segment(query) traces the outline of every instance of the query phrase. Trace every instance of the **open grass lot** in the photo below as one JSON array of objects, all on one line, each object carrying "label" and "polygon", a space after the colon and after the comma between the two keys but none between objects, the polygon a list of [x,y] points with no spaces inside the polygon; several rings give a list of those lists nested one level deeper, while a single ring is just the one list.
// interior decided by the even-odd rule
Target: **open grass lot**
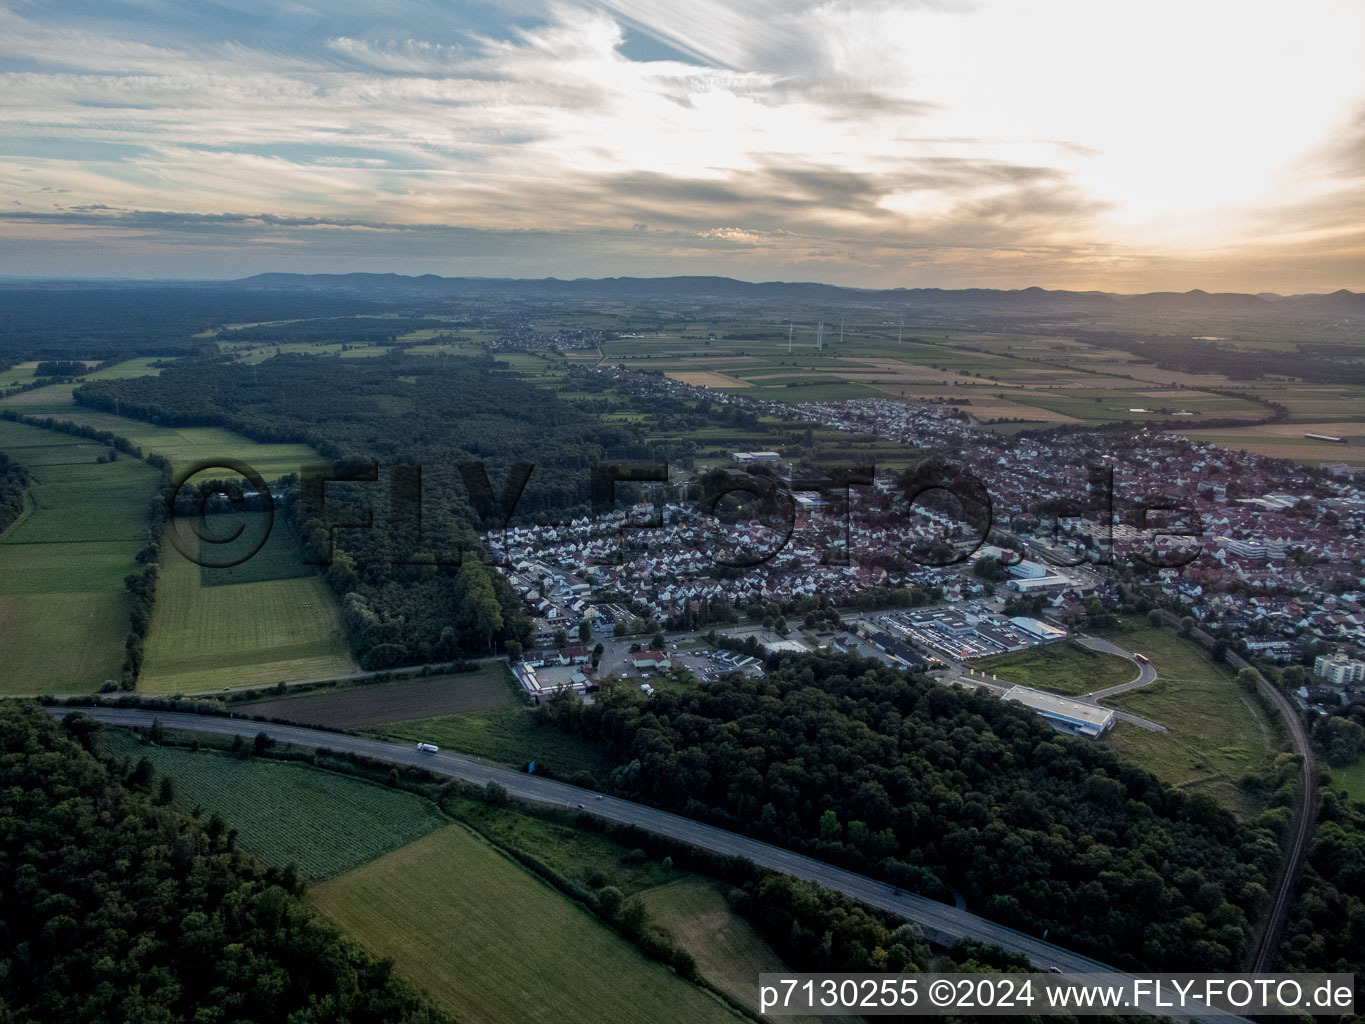
[{"label": "open grass lot", "polygon": [[581,737],[538,724],[531,710],[519,704],[494,710],[395,722],[365,730],[379,738],[406,742],[429,741],[449,749],[519,768],[532,761],[562,778],[581,769],[598,774],[610,768],[610,762],[599,746]]},{"label": "open grass lot", "polygon": [[344,637],[336,601],[321,575],[226,585],[204,585],[200,568],[184,558],[167,541],[139,688],[146,693],[171,693],[268,684],[282,680],[333,677],[356,670]]},{"label": "open grass lot", "polygon": [[571,902],[461,826],[451,825],[359,868],[312,888],[311,899],[319,909],[375,954],[392,958],[397,969],[464,1022],[540,1021],[591,1022],[595,1024],[688,1024],[742,1019],[710,995],[645,957],[583,909]]},{"label": "open grass lot", "polygon": [[1354,800],[1365,802],[1365,758],[1361,758],[1352,766],[1345,768],[1331,770],[1331,787],[1344,793]]},{"label": "open grass lot", "polygon": [[348,729],[404,720],[490,710],[506,706],[513,701],[502,665],[492,665],[469,673],[431,677],[410,681],[369,684],[349,687],[332,692],[274,699],[247,705],[252,713],[306,724]]},{"label": "open grass lot", "polygon": [[[760,973],[783,973],[790,970],[750,924],[729,910],[721,885],[691,876],[650,890],[642,895],[651,925],[694,956],[701,976],[709,983],[755,1013],[759,1010],[756,980]],[[860,1017],[786,1017],[794,1021],[856,1021]]]},{"label": "open grass lot", "polygon": [[972,661],[971,667],[977,671],[1000,676],[1001,680],[1062,694],[1079,695],[1128,682],[1139,673],[1131,662],[1113,655],[1092,651],[1071,640],[1059,642]]},{"label": "open grass lot", "polygon": [[306,877],[317,881],[353,869],[447,824],[447,820],[429,800],[408,792],[301,764],[251,757],[242,759],[228,752],[142,745],[128,730],[103,729],[102,741],[112,753],[134,760],[147,756],[159,774],[173,777],[181,804],[221,814],[230,827],[237,829],[242,845],[270,864],[282,867],[294,861]]},{"label": "open grass lot", "polygon": [[123,584],[124,577],[137,569],[136,554],[143,544],[158,480],[156,472],[142,462],[125,456],[104,465],[94,461],[107,450],[102,446],[58,432],[0,420],[0,449],[25,466],[32,474],[28,511],[0,536],[0,659],[4,664],[0,693],[78,693],[91,691],[119,673],[130,608]]},{"label": "open grass lot", "polygon": [[1147,769],[1165,781],[1182,788],[1207,792],[1225,807],[1247,816],[1263,810],[1263,800],[1238,784],[1244,777],[1267,774],[1276,753],[1287,748],[1280,721],[1269,715],[1234,683],[1232,670],[1214,662],[1195,643],[1179,638],[1173,630],[1130,625],[1102,633],[1122,647],[1148,655],[1160,678],[1152,685],[1116,696],[1105,704],[1163,724],[1171,731],[1162,735],[1120,721],[1103,739],[1119,755]]},{"label": "open grass lot", "polygon": [[600,876],[599,884],[615,886],[628,897],[683,879],[697,877],[652,858],[639,859],[628,856],[631,849],[591,829],[575,827],[565,813],[527,805],[515,808],[494,806],[480,799],[455,794],[441,804],[445,811],[502,847],[531,855],[563,876],[584,887],[591,887],[594,875]]}]

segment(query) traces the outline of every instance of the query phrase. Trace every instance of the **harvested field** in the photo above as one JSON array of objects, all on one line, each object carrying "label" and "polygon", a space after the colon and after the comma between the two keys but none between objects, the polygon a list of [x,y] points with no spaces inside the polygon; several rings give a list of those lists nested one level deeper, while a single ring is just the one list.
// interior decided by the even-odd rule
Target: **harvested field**
[{"label": "harvested field", "polygon": [[746,388],[751,386],[750,382],[745,380],[722,373],[711,371],[669,371],[666,376],[689,385],[722,388]]},{"label": "harvested field", "polygon": [[349,729],[400,721],[494,709],[511,703],[511,693],[499,670],[480,670],[472,673],[426,678],[420,680],[358,686],[334,692],[276,699],[245,705],[252,713],[312,725]]}]

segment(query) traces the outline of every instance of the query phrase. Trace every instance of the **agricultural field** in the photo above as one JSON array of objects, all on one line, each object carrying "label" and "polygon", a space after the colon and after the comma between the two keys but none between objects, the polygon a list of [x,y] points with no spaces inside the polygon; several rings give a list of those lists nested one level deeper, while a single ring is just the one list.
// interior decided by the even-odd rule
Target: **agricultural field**
[{"label": "agricultural field", "polygon": [[[344,635],[336,602],[322,575],[315,573],[236,583],[206,582],[204,578],[224,570],[205,570],[180,555],[168,541],[163,546],[162,567],[138,690],[148,693],[179,693],[270,684],[283,680],[337,677],[356,670]],[[302,564],[303,555],[286,526],[277,520],[272,535],[281,546],[265,565],[273,564],[287,572]]]},{"label": "agricultural field", "polygon": [[[51,385],[0,399],[0,407],[26,416],[49,417],[112,432],[125,438],[146,452],[154,452],[169,458],[177,472],[196,463],[230,457],[246,462],[265,478],[272,479],[291,473],[298,473],[302,464],[320,460],[320,455],[309,446],[298,444],[266,444],[255,442],[227,430],[205,427],[162,427],[139,420],[85,408],[76,404],[71,397],[77,385],[68,383]],[[111,379],[147,375],[159,372],[148,365],[152,359],[135,359],[87,376],[86,380]]]},{"label": "agricultural field", "polygon": [[142,744],[130,730],[103,728],[100,740],[112,754],[135,761],[146,756],[158,774],[173,778],[178,799],[184,806],[219,813],[238,834],[243,846],[271,865],[282,867],[295,862],[306,879],[320,880],[348,871],[448,824],[448,820],[427,798],[370,781],[301,764],[248,756],[243,759],[229,752]]},{"label": "agricultural field", "polygon": [[[1327,423],[1282,423],[1230,429],[1226,428],[1203,431],[1194,430],[1183,433],[1188,439],[1214,444],[1227,449],[1244,451],[1269,457],[1292,459],[1315,465],[1341,463],[1356,467],[1365,465],[1365,422],[1336,422]],[[1349,443],[1325,442],[1304,437],[1309,432],[1342,437]]]},{"label": "agricultural field", "polygon": [[1131,662],[1113,655],[1090,650],[1071,640],[975,660],[970,667],[978,672],[999,676],[1001,680],[1065,695],[1080,695],[1131,681],[1138,674]]},{"label": "agricultural field", "polygon": [[463,1021],[529,1020],[592,1021],[596,1024],[661,1024],[743,1020],[718,999],[643,956],[584,909],[570,901],[460,825],[450,825],[357,869],[315,886],[310,894],[313,904],[374,954],[391,958],[399,971]]},{"label": "agricultural field", "polygon": [[405,742],[429,741],[449,749],[519,768],[531,761],[562,779],[581,771],[599,774],[609,770],[611,763],[602,747],[588,740],[552,727],[539,725],[532,711],[519,704],[488,711],[438,716],[389,723],[364,730],[377,738]]},{"label": "agricultural field", "polygon": [[1153,772],[1164,781],[1183,789],[1206,792],[1231,811],[1250,816],[1262,810],[1265,802],[1241,781],[1247,777],[1267,777],[1276,754],[1288,748],[1281,722],[1235,684],[1233,671],[1215,662],[1193,642],[1179,638],[1172,630],[1133,625],[1099,632],[1122,647],[1146,653],[1159,676],[1158,682],[1104,701],[1107,706],[1158,722],[1168,728],[1168,733],[1155,733],[1120,721],[1102,740],[1118,755]]},{"label": "agricultural field", "polygon": [[157,472],[141,461],[122,455],[113,462],[96,463],[108,448],[67,434],[0,420],[0,449],[28,469],[33,478],[28,510],[0,536],[0,656],[5,666],[0,692],[21,694],[90,692],[119,674],[131,608],[122,584],[125,576],[139,568],[134,558],[144,544],[159,480]]},{"label": "agricultural field", "polygon": [[841,343],[837,316],[827,319],[823,349],[815,348],[815,323],[798,325],[788,354],[787,323],[768,320],[669,325],[656,332],[604,343],[605,362],[658,371],[681,381],[731,390],[743,389],[746,397],[794,402],[886,396],[913,401],[945,400],[962,408],[980,423],[1023,421],[1042,424],[1155,420],[1188,416],[1192,426],[1211,418],[1258,419],[1267,410],[1252,400],[1213,394],[1206,388],[1229,386],[1226,379],[1213,375],[1172,375],[1123,352],[1098,350],[1058,337],[983,334],[908,324],[904,330],[875,316],[845,323]]},{"label": "agricultural field", "polygon": [[331,692],[287,696],[249,704],[250,713],[302,723],[349,730],[391,722],[484,711],[505,707],[513,701],[504,666],[497,664],[483,667],[471,673],[429,677],[408,681],[347,686]]}]

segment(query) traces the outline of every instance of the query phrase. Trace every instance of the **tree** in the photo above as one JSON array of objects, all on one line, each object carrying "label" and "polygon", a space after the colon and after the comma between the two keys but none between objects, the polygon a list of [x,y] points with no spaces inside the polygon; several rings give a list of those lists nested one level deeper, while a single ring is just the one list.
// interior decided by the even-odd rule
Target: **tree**
[{"label": "tree", "polygon": [[516,640],[508,640],[505,645],[505,649],[509,662],[513,663],[518,662],[521,658],[523,653],[521,644]]},{"label": "tree", "polygon": [[829,842],[836,842],[842,839],[843,831],[836,812],[832,808],[822,813],[819,822],[820,839]]},{"label": "tree", "polygon": [[578,624],[578,637],[580,642],[587,643],[592,637],[592,629],[590,623],[585,619]]},{"label": "tree", "polygon": [[567,633],[563,628],[555,630],[554,639],[554,643],[557,648],[561,648],[566,647],[568,642]]},{"label": "tree", "polygon": [[607,885],[600,888],[597,893],[597,899],[598,909],[607,920],[615,920],[619,913],[625,896],[620,889],[614,886]]},{"label": "tree", "polygon": [[1147,618],[1149,626],[1156,629],[1162,628],[1165,624],[1165,619],[1161,611],[1154,608],[1148,612]]}]

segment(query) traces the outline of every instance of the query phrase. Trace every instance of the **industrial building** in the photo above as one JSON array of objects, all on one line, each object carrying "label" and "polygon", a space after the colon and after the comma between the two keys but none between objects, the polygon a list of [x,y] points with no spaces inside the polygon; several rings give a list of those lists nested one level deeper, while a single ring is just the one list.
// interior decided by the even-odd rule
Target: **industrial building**
[{"label": "industrial building", "polygon": [[1090,738],[1098,736],[1112,725],[1115,715],[1113,711],[1095,705],[1022,686],[1015,685],[1003,695],[1003,699],[1020,703],[1034,711],[1049,721],[1059,731]]}]

